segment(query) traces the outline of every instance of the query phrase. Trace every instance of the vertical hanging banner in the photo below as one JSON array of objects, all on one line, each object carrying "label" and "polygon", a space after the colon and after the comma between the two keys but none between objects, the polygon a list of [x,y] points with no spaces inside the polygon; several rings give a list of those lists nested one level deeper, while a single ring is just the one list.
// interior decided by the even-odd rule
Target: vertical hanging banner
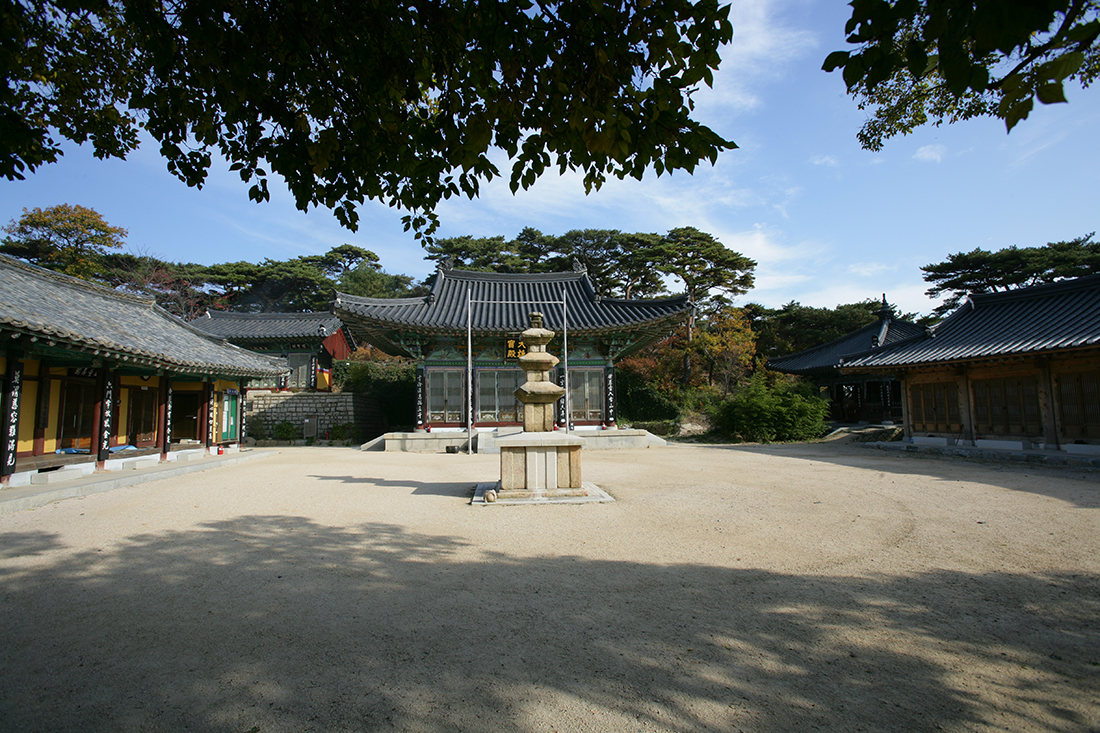
[{"label": "vertical hanging banner", "polygon": [[317,389],[317,376],[318,362],[316,354],[311,356],[310,363],[310,381],[309,385],[311,389]]},{"label": "vertical hanging banner", "polygon": [[607,367],[605,370],[605,418],[607,425],[611,426],[615,424],[616,420],[615,371],[614,367]]},{"label": "vertical hanging banner", "polygon": [[115,387],[115,379],[108,369],[104,369],[103,390],[101,397],[99,442],[97,454],[97,461],[106,461],[110,455],[110,444],[114,409]]},{"label": "vertical hanging banner", "polygon": [[165,376],[164,378],[167,382],[166,414],[165,425],[165,452],[167,453],[170,449],[172,434],[172,408],[173,390],[171,377]]},{"label": "vertical hanging banner", "polygon": [[6,389],[3,391],[2,418],[0,422],[2,426],[2,442],[0,442],[0,476],[8,476],[14,473],[18,446],[18,430],[21,390],[23,382],[23,365],[21,361],[9,358]]},{"label": "vertical hanging banner", "polygon": [[425,370],[422,366],[417,368],[415,380],[416,398],[416,425],[417,429],[422,429],[426,421],[425,408]]},{"label": "vertical hanging banner", "polygon": [[216,436],[215,432],[216,428],[215,414],[216,410],[216,394],[212,384],[206,384],[207,394],[207,433],[205,443],[207,447],[211,446],[216,440]]},{"label": "vertical hanging banner", "polygon": [[248,382],[240,381],[240,396],[237,403],[238,414],[236,439],[242,443],[246,435],[246,419],[247,415],[246,402],[246,390],[245,386]]},{"label": "vertical hanging banner", "polygon": [[[558,422],[559,426],[564,428],[568,423],[567,408],[565,396],[559,399],[557,404]],[[566,376],[563,368],[558,375],[558,385],[564,390],[566,387]]]}]

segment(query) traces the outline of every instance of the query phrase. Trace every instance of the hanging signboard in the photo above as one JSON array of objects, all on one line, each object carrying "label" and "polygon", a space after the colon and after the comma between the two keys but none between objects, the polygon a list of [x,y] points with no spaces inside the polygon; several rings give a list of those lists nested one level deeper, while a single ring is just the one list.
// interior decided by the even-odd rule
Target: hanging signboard
[{"label": "hanging signboard", "polygon": [[172,381],[170,377],[165,376],[164,378],[167,382],[166,412],[165,425],[165,437],[164,444],[166,453],[170,451],[172,435],[172,404],[173,394]]},{"label": "hanging signboard", "polygon": [[605,416],[606,424],[613,425],[616,421],[615,368],[608,366],[605,371]]},{"label": "hanging signboard", "polygon": [[14,359],[9,359],[8,364],[7,387],[4,391],[3,410],[1,423],[3,431],[0,444],[0,455],[2,459],[0,466],[0,475],[7,476],[14,473],[18,443],[18,430],[20,399],[23,380],[23,363]]},{"label": "hanging signboard", "polygon": [[422,367],[417,369],[416,374],[416,424],[417,428],[422,428],[425,422],[425,371]]},{"label": "hanging signboard", "polygon": [[505,360],[516,360],[526,355],[527,351],[524,342],[519,338],[507,338],[505,341]]},{"label": "hanging signboard", "polygon": [[101,402],[100,416],[101,420],[97,461],[106,461],[110,456],[110,445],[114,407],[115,383],[114,376],[109,374],[104,377],[104,383]]}]

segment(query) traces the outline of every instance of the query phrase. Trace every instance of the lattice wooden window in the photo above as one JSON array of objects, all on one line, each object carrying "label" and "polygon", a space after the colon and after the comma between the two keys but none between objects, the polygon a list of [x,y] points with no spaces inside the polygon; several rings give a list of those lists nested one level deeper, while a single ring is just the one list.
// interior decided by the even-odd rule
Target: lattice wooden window
[{"label": "lattice wooden window", "polygon": [[959,402],[958,385],[954,382],[939,382],[941,383],[918,384],[912,385],[910,389],[911,419],[913,431],[920,432],[959,433],[962,429]]},{"label": "lattice wooden window", "polygon": [[478,422],[498,422],[515,423],[523,421],[522,405],[514,396],[514,391],[526,381],[526,374],[517,368],[508,370],[482,370],[478,372]]},{"label": "lattice wooden window", "polygon": [[599,421],[603,419],[604,396],[603,383],[603,370],[594,370],[571,369],[569,377],[570,381],[570,405],[573,421]]},{"label": "lattice wooden window", "polygon": [[975,430],[980,435],[1041,435],[1042,431],[1037,379],[1034,375],[999,379],[977,380],[973,382],[975,405]]},{"label": "lattice wooden window", "polygon": [[1084,372],[1076,374],[1065,374],[1058,377],[1058,396],[1062,433],[1065,437],[1073,439],[1100,438],[1100,372]]},{"label": "lattice wooden window", "polygon": [[460,424],[464,422],[463,409],[464,401],[463,397],[465,378],[464,370],[458,369],[433,369],[428,371],[429,415],[430,422],[437,423],[453,423]]}]

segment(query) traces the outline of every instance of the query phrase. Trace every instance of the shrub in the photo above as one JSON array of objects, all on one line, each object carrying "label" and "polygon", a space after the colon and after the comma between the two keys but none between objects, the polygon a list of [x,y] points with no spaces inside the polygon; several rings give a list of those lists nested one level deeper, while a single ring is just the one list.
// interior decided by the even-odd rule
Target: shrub
[{"label": "shrub", "polygon": [[620,370],[617,374],[616,385],[618,393],[617,398],[617,405],[623,419],[634,422],[647,421],[677,420],[680,416],[680,408],[670,399],[658,391],[642,376],[632,371]]},{"label": "shrub", "polygon": [[334,363],[334,375],[339,365],[341,375],[345,375],[342,382],[343,391],[369,395],[377,400],[385,425],[407,425],[413,422],[416,407],[415,362],[389,360],[385,361],[342,361]]},{"label": "shrub", "polygon": [[798,386],[778,385],[768,388],[763,373],[758,372],[746,387],[742,388],[737,394],[723,403],[716,412],[718,428],[723,432],[749,442],[794,441],[809,440],[821,437],[827,430],[824,419],[828,411],[828,403]]},{"label": "shrub", "polygon": [[289,421],[285,420],[275,426],[272,431],[273,437],[278,440],[293,440],[299,438],[299,432],[297,427]]},{"label": "shrub", "polygon": [[248,436],[258,440],[267,438],[266,423],[262,418],[254,417],[246,423],[246,433]]}]

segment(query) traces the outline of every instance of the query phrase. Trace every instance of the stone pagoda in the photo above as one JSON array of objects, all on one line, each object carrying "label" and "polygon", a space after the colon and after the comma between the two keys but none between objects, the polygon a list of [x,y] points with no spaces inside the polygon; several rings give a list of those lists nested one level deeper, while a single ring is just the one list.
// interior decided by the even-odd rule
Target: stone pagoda
[{"label": "stone pagoda", "polygon": [[584,439],[571,434],[554,431],[555,404],[565,393],[565,389],[551,381],[551,375],[559,360],[545,349],[555,334],[543,327],[543,314],[535,312],[530,314],[530,327],[521,334],[528,353],[519,359],[520,368],[526,373],[527,381],[515,391],[515,396],[523,405],[523,432],[500,438],[497,442],[501,452],[501,480],[498,491],[485,499],[534,499],[567,496],[587,496],[587,490],[583,488],[581,476],[581,450],[585,443]]}]

